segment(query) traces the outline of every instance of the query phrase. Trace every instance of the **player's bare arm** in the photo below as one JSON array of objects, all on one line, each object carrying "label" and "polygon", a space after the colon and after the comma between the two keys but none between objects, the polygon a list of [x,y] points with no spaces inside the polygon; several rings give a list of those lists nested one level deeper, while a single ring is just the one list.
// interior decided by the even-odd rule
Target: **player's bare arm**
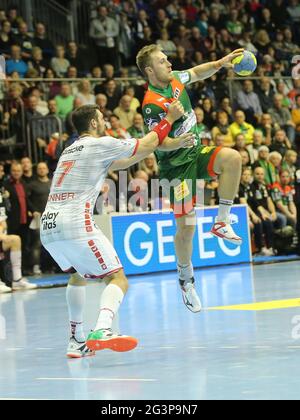
[{"label": "player's bare arm", "polygon": [[203,64],[190,69],[189,70],[190,76],[191,74],[191,79],[190,83],[193,83],[210,78],[220,70],[220,69],[233,67],[232,62],[233,60],[243,54],[244,50],[243,48],[234,51],[228,55],[219,60]]}]

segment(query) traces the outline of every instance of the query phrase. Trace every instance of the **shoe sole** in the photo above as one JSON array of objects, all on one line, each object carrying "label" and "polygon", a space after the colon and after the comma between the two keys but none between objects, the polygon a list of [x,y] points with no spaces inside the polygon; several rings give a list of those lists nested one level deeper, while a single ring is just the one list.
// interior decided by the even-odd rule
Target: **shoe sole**
[{"label": "shoe sole", "polygon": [[95,352],[92,352],[92,353],[84,355],[80,355],[69,353],[66,355],[68,359],[79,359],[89,357],[95,356]]},{"label": "shoe sole", "polygon": [[107,349],[116,352],[128,352],[133,350],[137,347],[138,343],[138,342],[135,338],[131,337],[116,337],[118,338],[114,338],[105,340],[88,340],[86,344],[86,345],[90,350],[95,351],[99,351]]},{"label": "shoe sole", "polygon": [[193,311],[191,307],[188,307],[190,306],[186,304],[184,299],[183,297],[183,302],[185,306],[190,312],[195,313],[200,313],[202,310],[202,306],[201,309],[196,311],[194,309]]},{"label": "shoe sole", "polygon": [[241,240],[239,241],[227,238],[222,235],[217,233],[218,232],[211,231],[210,233],[214,236],[218,238],[220,238],[232,244],[241,246],[243,242]]}]

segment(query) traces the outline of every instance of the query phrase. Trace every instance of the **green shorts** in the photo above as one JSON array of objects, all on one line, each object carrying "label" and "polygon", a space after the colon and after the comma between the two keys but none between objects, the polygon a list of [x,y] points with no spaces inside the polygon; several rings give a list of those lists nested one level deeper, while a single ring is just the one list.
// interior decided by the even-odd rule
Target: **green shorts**
[{"label": "green shorts", "polygon": [[208,147],[204,146],[199,148],[199,152],[195,160],[185,165],[174,167],[170,170],[170,169],[164,171],[164,167],[160,169],[160,180],[166,180],[173,185],[169,190],[171,206],[173,208],[176,219],[182,217],[190,213],[193,209],[196,202],[197,194],[197,180],[203,180],[207,181],[217,177],[213,170],[214,166],[215,160],[222,147]]}]

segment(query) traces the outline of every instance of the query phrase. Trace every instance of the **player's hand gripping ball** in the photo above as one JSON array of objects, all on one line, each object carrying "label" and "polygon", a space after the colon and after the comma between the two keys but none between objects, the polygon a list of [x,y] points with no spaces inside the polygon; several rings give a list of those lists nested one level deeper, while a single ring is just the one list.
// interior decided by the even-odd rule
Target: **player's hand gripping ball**
[{"label": "player's hand gripping ball", "polygon": [[244,51],[241,56],[235,58],[232,62],[233,66],[234,65],[233,69],[236,74],[240,76],[248,76],[250,75],[256,70],[257,66],[257,60],[255,56],[252,52],[248,51]]}]

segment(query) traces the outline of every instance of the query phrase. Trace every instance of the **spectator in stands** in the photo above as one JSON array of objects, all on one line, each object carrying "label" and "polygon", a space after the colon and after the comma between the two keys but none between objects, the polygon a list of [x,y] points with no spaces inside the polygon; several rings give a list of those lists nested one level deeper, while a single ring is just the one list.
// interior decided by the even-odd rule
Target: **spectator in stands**
[{"label": "spectator in stands", "polygon": [[297,219],[297,210],[294,201],[294,192],[291,186],[291,181],[289,173],[287,170],[283,170],[280,175],[280,182],[275,183],[272,187],[271,194],[277,210],[277,216],[281,223],[281,228],[289,225],[296,229]]},{"label": "spectator in stands", "polygon": [[289,151],[292,147],[291,143],[288,138],[284,130],[280,129],[276,130],[273,143],[270,147],[270,151],[276,151],[280,153],[283,157],[286,153],[288,149]]},{"label": "spectator in stands", "polygon": [[293,145],[295,141],[296,130],[295,132],[295,125],[293,121],[292,122],[292,117],[290,111],[282,105],[283,101],[283,96],[277,93],[274,97],[274,103],[272,108],[270,108],[269,113],[277,127],[277,128],[281,128],[286,130],[288,138]]},{"label": "spectator in stands", "polygon": [[267,31],[265,30],[259,30],[254,38],[255,40],[254,44],[262,56],[268,54],[268,50],[271,45],[271,40]]},{"label": "spectator in stands", "polygon": [[171,59],[173,59],[175,58],[177,53],[177,49],[176,46],[172,40],[170,40],[170,36],[168,30],[166,29],[162,29],[160,33],[160,37],[156,42],[157,44],[161,46],[166,55]]},{"label": "spectator in stands", "polygon": [[254,165],[255,169],[257,167],[263,168],[265,175],[264,179],[265,185],[269,188],[277,181],[275,167],[270,163],[269,158],[270,152],[268,147],[267,146],[263,146],[259,149],[258,156],[258,160]]},{"label": "spectator in stands", "polygon": [[62,45],[57,45],[55,51],[55,55],[56,56],[51,59],[51,67],[55,72],[58,77],[63,77],[66,75],[67,71],[70,66],[70,62],[66,59],[65,55],[66,55],[65,47]]},{"label": "spectator in stands", "polygon": [[37,99],[37,105],[36,109],[41,115],[45,116],[49,114],[48,102],[47,104],[47,102],[43,100],[43,94],[40,89],[37,86],[31,89],[30,90],[30,96],[35,96]]},{"label": "spectator in stands", "polygon": [[32,161],[29,157],[25,157],[21,159],[22,173],[23,173],[22,178],[22,182],[26,184],[27,185],[32,182],[35,178],[35,176],[33,170],[33,165]]},{"label": "spectator in stands", "polygon": [[239,110],[235,112],[235,121],[231,124],[230,129],[232,137],[235,138],[238,134],[242,134],[245,136],[246,142],[247,145],[253,143],[253,135],[255,130],[253,126],[253,125],[250,124],[246,122],[246,117],[244,112],[240,110]]},{"label": "spectator in stands", "polygon": [[263,113],[267,113],[269,109],[273,106],[274,96],[275,92],[270,79],[266,77],[264,77],[260,80],[258,91],[257,89],[258,96],[261,106]]},{"label": "spectator in stands", "polygon": [[204,112],[202,108],[198,107],[197,106],[194,110],[196,116],[197,126],[200,135],[204,132],[209,131],[207,126],[203,123],[204,119]]},{"label": "spectator in stands", "polygon": [[83,105],[93,105],[96,103],[96,99],[94,94],[92,94],[91,88],[91,84],[89,80],[87,79],[83,79],[78,85],[78,94],[75,96],[80,99]]},{"label": "spectator in stands", "polygon": [[32,55],[33,42],[33,38],[32,37],[29,33],[28,31],[28,27],[27,23],[23,21],[19,23],[18,31],[18,35],[15,36],[16,42],[21,48],[21,54],[24,61],[27,62],[29,61]]},{"label": "spectator in stands", "polygon": [[258,160],[259,152],[260,147],[264,144],[265,144],[265,139],[262,132],[259,130],[255,130],[254,134],[253,135],[253,144],[251,148],[249,149],[248,150],[250,157],[251,163],[253,164]]},{"label": "spectator in stands", "polygon": [[18,10],[15,6],[11,6],[8,11],[8,19],[11,24],[13,34],[16,35],[18,34],[19,30],[19,25],[23,20],[23,18],[22,17],[18,15]]},{"label": "spectator in stands", "polygon": [[269,221],[275,223],[277,219],[276,209],[271,197],[265,184],[265,173],[263,168],[259,167],[254,169],[254,176],[253,189],[254,197],[256,201],[256,212],[261,218],[264,222]]},{"label": "spectator in stands", "polygon": [[23,245],[24,256],[25,255],[28,242],[28,226],[29,218],[28,213],[30,209],[28,207],[28,203],[27,188],[22,179],[23,173],[21,164],[17,163],[13,163],[11,166],[11,175],[8,181],[4,185],[5,189],[9,192],[10,195],[11,209],[7,216],[8,216],[7,225],[8,223],[8,233],[12,235],[16,235],[21,237]]},{"label": "spectator in stands", "polygon": [[10,75],[14,72],[17,72],[21,78],[24,78],[28,70],[28,66],[25,61],[22,60],[21,50],[20,46],[16,45],[12,45],[11,50],[11,57],[6,63],[6,70],[8,75]]},{"label": "spectator in stands", "polygon": [[38,76],[39,78],[43,78],[46,72],[47,68],[47,64],[46,60],[44,60],[43,56],[42,49],[38,47],[33,47],[32,50],[32,58],[28,61],[29,68],[33,68],[38,72]]},{"label": "spectator in stands", "polygon": [[37,117],[41,117],[43,116],[38,110],[38,99],[35,95],[31,95],[28,99],[28,104],[25,111],[26,121],[26,122],[30,122],[33,118]]},{"label": "spectator in stands", "polygon": [[269,161],[273,166],[275,171],[276,181],[278,182],[280,178],[280,174],[282,167],[283,156],[279,153],[275,151],[274,151],[270,153],[269,157]]},{"label": "spectator in stands", "polygon": [[226,28],[231,35],[236,35],[240,36],[242,34],[244,27],[243,23],[239,21],[239,14],[238,10],[234,9],[231,9],[230,12],[229,19],[226,23]]},{"label": "spectator in stands", "polygon": [[137,41],[143,40],[144,38],[144,28],[149,27],[150,25],[150,19],[146,11],[142,9],[140,10],[139,10],[136,21],[134,25]]},{"label": "spectator in stands", "polygon": [[291,185],[294,185],[295,183],[295,178],[297,169],[296,165],[298,156],[296,151],[292,150],[288,150],[285,155],[284,158],[283,164],[282,165],[282,169],[288,171],[291,179]]},{"label": "spectator in stands", "polygon": [[[180,25],[177,29],[176,34],[178,35],[174,38],[174,42],[177,48],[177,52],[178,62],[180,58],[182,63],[184,61],[183,60],[186,56],[186,61],[189,63],[193,53],[193,47],[190,40],[189,30],[183,25]],[[176,60],[174,60],[174,68],[178,68],[175,65]]]},{"label": "spectator in stands", "polygon": [[[250,218],[250,224],[253,230],[256,249],[256,254],[266,256],[274,255],[273,249],[274,243],[274,231],[273,222],[265,217],[264,221],[258,207],[260,203],[256,201],[256,193],[260,201],[261,199],[260,189],[257,189],[257,185],[252,185],[252,171],[248,167],[243,170],[239,192],[239,204],[247,204]],[[264,244],[264,238],[265,240],[265,247]]]},{"label": "spectator in stands", "polygon": [[60,94],[55,97],[55,98],[57,105],[57,109],[59,117],[63,120],[65,120],[67,116],[73,109],[74,97],[71,93],[70,85],[67,83],[62,83],[61,88]]},{"label": "spectator in stands", "polygon": [[295,107],[292,111],[292,120],[295,126],[297,139],[298,138],[300,137],[300,95],[297,95],[295,99],[296,105],[295,103]]},{"label": "spectator in stands", "polygon": [[237,100],[237,104],[238,108],[244,111],[246,116],[247,121],[253,124],[259,123],[263,112],[260,103],[258,95],[254,91],[253,81],[246,80],[243,85],[243,90],[238,93]]},{"label": "spectator in stands", "polygon": [[108,110],[113,111],[118,105],[122,96],[122,95],[118,86],[115,80],[111,79],[107,79],[105,83],[103,89],[102,86],[97,86],[95,89],[95,94],[103,93],[106,95],[107,99],[107,106]]},{"label": "spectator in stands", "polygon": [[233,110],[231,104],[230,98],[225,96],[225,97],[222,98],[220,102],[219,109],[220,112],[226,112],[226,113],[228,116],[229,121],[230,125],[234,120],[233,115]]},{"label": "spectator in stands", "polygon": [[106,134],[109,136],[120,139],[125,139],[130,138],[130,136],[126,130],[126,129],[122,127],[119,117],[113,114],[109,119],[109,120],[111,127],[110,129],[107,129]]},{"label": "spectator in stands", "polygon": [[85,63],[86,63],[86,59],[84,54],[80,49],[75,41],[72,41],[68,43],[67,54],[66,52],[66,57],[70,64],[70,66],[75,67],[78,71],[79,75],[82,76],[86,75],[87,71]]},{"label": "spectator in stands", "polygon": [[133,121],[136,114],[136,111],[131,110],[131,104],[132,98],[128,95],[124,95],[121,99],[118,107],[114,110],[114,114],[119,118],[121,126],[127,130],[129,128],[133,125]]},{"label": "spectator in stands", "polygon": [[178,71],[183,71],[191,67],[192,63],[191,62],[187,56],[186,50],[183,46],[179,45],[180,46],[177,46],[176,54],[176,58],[174,59],[173,60],[173,64],[174,68]]},{"label": "spectator in stands", "polygon": [[106,95],[102,94],[98,94],[96,97],[96,103],[98,106],[100,110],[103,115],[105,120],[109,120],[110,116],[112,115],[112,111],[108,110],[107,105],[108,101]]},{"label": "spectator in stands", "polygon": [[151,179],[155,179],[158,178],[159,172],[159,170],[155,154],[151,154],[141,162],[140,161],[139,168],[140,170],[146,173],[148,177],[150,182],[151,182]]},{"label": "spectator in stands", "polygon": [[0,52],[7,60],[10,56],[11,48],[15,43],[15,39],[11,31],[11,26],[10,22],[8,20],[1,22],[0,41]]},{"label": "spectator in stands", "polygon": [[35,35],[33,39],[33,42],[36,47],[39,47],[42,51],[44,57],[47,61],[48,63],[53,58],[55,49],[53,44],[51,40],[47,37],[46,29],[45,25],[41,22],[37,22],[35,28]]},{"label": "spectator in stands", "polygon": [[40,218],[43,213],[45,209],[50,191],[51,185],[51,181],[49,178],[49,169],[46,163],[41,162],[37,166],[37,178],[28,185],[28,198],[30,202],[31,209],[35,223],[32,223],[30,227],[32,243],[31,242],[32,256],[31,266],[33,267],[33,271],[34,275],[41,275],[41,253],[40,230],[39,228],[40,224]]},{"label": "spectator in stands", "polygon": [[117,19],[108,16],[108,12],[107,7],[101,6],[98,10],[98,18],[93,20],[91,23],[89,34],[93,41],[94,41],[97,48],[99,64],[101,66],[107,63],[109,63],[117,67],[118,60],[117,51],[117,39],[120,33],[119,23],[118,23]]},{"label": "spectator in stands", "polygon": [[133,121],[133,125],[127,130],[129,134],[132,138],[140,139],[144,137],[145,135],[145,130],[144,119],[142,115],[138,113],[135,114]]},{"label": "spectator in stands", "polygon": [[127,95],[131,97],[131,102],[130,109],[135,112],[137,112],[138,108],[142,107],[140,102],[137,98],[135,94],[135,87],[132,85],[131,85],[125,88],[124,95]]},{"label": "spectator in stands", "polygon": [[203,101],[202,107],[204,112],[204,119],[203,121],[206,126],[211,130],[214,125],[215,125],[216,121],[216,111],[215,113],[213,102],[211,98],[205,98]]}]

